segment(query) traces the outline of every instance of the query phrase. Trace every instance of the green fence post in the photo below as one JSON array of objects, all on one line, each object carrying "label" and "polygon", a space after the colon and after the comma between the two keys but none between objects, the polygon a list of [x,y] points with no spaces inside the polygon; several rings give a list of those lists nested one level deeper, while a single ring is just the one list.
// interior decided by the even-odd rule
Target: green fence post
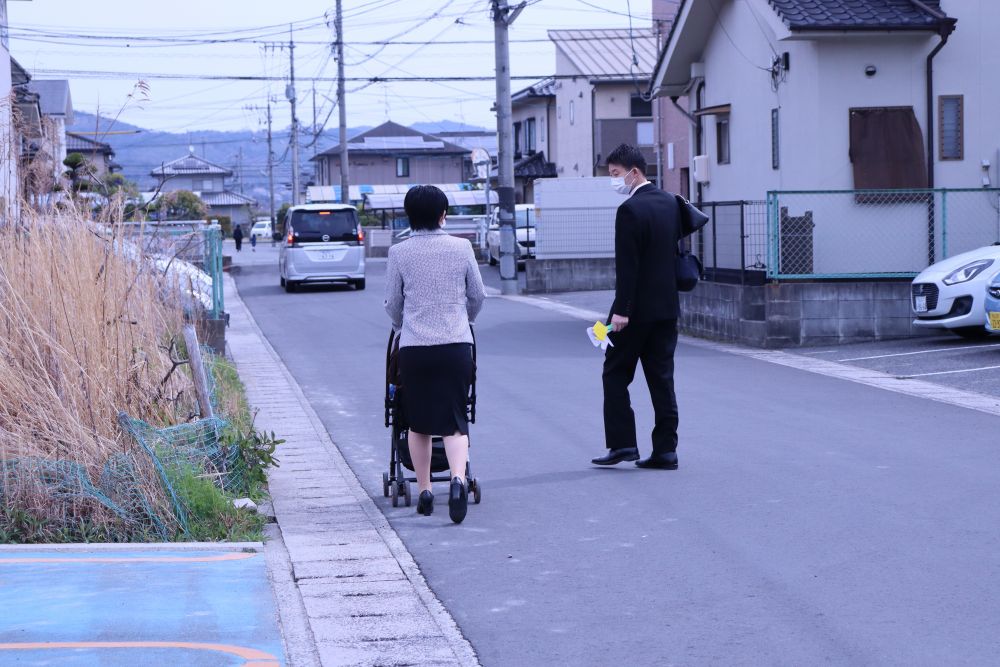
[{"label": "green fence post", "polygon": [[777,278],[778,271],[777,260],[778,255],[777,212],[777,193],[773,191],[767,193],[767,208],[769,233],[768,246],[768,261],[767,274],[769,278]]},{"label": "green fence post", "polygon": [[942,260],[948,257],[947,243],[948,225],[947,202],[947,190],[942,190],[942,197],[941,214],[942,220],[941,224],[942,228]]}]

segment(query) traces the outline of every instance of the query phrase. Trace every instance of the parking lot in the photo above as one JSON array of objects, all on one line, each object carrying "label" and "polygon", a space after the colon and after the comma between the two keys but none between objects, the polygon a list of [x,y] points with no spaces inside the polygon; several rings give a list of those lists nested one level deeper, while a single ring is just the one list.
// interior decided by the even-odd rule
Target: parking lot
[{"label": "parking lot", "polygon": [[989,337],[980,341],[969,341],[950,334],[945,334],[915,339],[858,344],[790,351],[803,355],[814,356],[824,360],[867,368],[905,379],[912,378],[993,396],[1000,396],[1000,336]]}]

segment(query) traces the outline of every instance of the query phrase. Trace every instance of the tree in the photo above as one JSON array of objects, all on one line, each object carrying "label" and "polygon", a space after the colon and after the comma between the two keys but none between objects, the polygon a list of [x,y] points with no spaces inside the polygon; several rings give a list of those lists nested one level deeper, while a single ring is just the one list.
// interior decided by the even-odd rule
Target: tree
[{"label": "tree", "polygon": [[176,190],[161,195],[149,209],[157,214],[160,220],[200,220],[205,219],[207,212],[207,206],[196,194],[187,190]]},{"label": "tree", "polygon": [[68,169],[65,173],[70,181],[72,192],[88,191],[91,179],[95,172],[95,168],[85,156],[77,152],[73,152],[68,154],[63,163]]}]

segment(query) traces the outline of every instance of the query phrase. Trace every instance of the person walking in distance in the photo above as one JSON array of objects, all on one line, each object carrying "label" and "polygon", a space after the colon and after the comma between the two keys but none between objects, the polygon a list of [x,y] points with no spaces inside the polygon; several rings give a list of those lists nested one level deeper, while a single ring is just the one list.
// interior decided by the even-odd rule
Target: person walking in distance
[{"label": "person walking in distance", "polygon": [[252,251],[253,252],[255,252],[256,247],[257,243],[257,235],[252,229],[250,236],[250,240]]},{"label": "person walking in distance", "polygon": [[241,226],[238,224],[234,226],[233,237],[236,247],[236,251],[240,253],[242,246],[242,242],[244,237],[243,232]]},{"label": "person walking in distance", "polygon": [[[607,349],[603,368],[604,418],[607,453],[591,460],[594,465],[612,465],[633,460],[639,468],[671,470],[678,468],[677,449],[678,411],[674,388],[674,355],[678,337],[679,298],[675,270],[676,254],[681,232],[680,209],[675,197],[659,189],[646,179],[646,161],[637,147],[622,143],[608,155],[607,162],[614,189],[630,196],[617,210],[615,225],[616,290],[610,316],[612,346]],[[640,461],[634,414],[628,390],[640,361],[655,411],[655,424],[652,434],[652,455]]]}]

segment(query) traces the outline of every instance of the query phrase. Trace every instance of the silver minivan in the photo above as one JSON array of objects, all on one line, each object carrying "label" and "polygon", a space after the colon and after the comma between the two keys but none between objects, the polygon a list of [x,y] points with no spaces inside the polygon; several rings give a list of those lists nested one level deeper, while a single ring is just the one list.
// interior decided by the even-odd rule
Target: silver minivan
[{"label": "silver minivan", "polygon": [[280,249],[279,262],[280,284],[289,292],[293,292],[300,284],[327,283],[347,283],[359,290],[365,289],[365,257],[364,236],[356,208],[348,204],[300,204],[290,208],[285,219],[285,239]]}]

